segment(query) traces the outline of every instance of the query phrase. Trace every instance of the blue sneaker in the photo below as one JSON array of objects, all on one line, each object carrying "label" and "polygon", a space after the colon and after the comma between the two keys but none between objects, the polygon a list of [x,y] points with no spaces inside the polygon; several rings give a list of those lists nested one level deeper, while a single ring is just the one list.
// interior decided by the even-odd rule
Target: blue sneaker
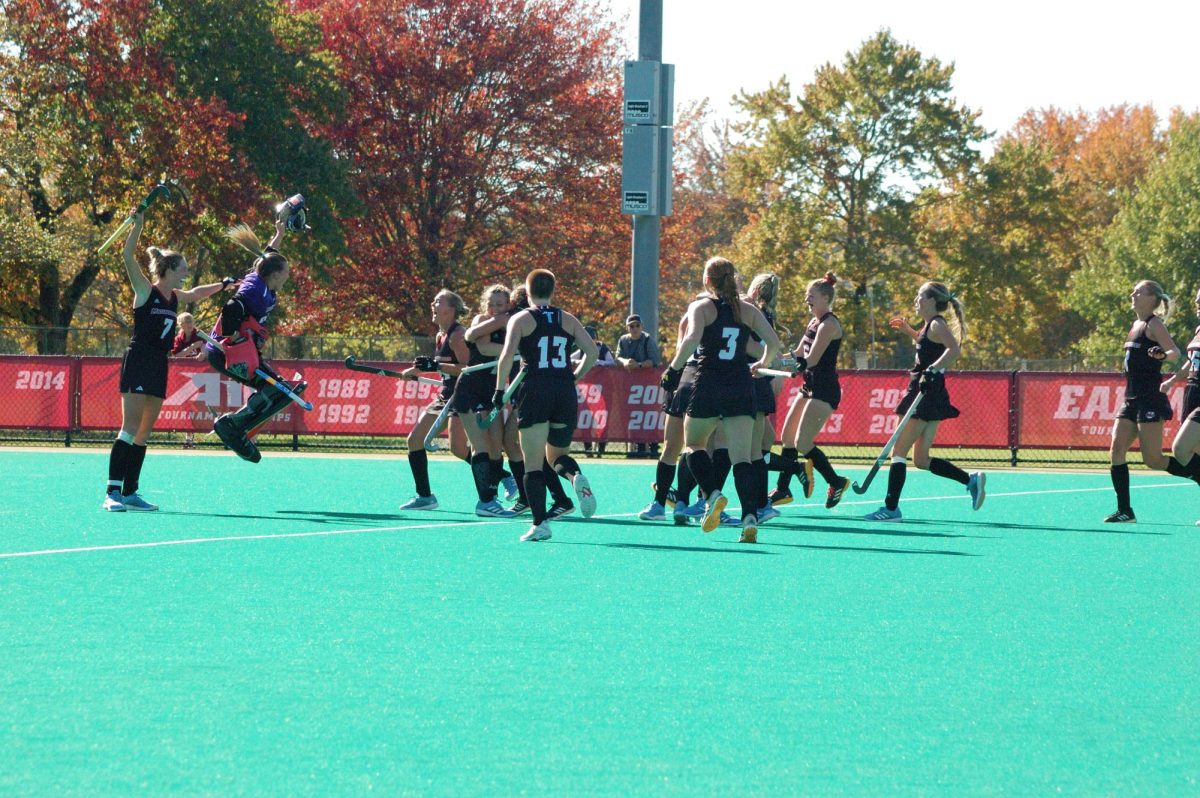
[{"label": "blue sneaker", "polygon": [[902,514],[899,509],[891,510],[884,506],[873,512],[864,516],[864,520],[879,521],[897,521],[902,520]]},{"label": "blue sneaker", "polygon": [[135,492],[133,495],[121,496],[125,509],[131,511],[156,511],[160,508],[156,505],[148,502],[141,498],[139,494]]},{"label": "blue sneaker", "polygon": [[504,508],[497,499],[493,498],[490,502],[477,502],[475,510],[475,515],[483,517],[506,518],[515,517],[516,513],[511,510]]},{"label": "blue sneaker", "polygon": [[404,510],[433,510],[438,508],[438,502],[434,495],[428,496],[417,496],[402,504],[399,509]]},{"label": "blue sneaker", "polygon": [[682,513],[690,520],[698,520],[704,517],[705,511],[705,501],[698,497],[695,503],[689,506],[684,506],[680,510],[680,505],[676,504],[676,514]]},{"label": "blue sneaker", "polygon": [[972,500],[972,510],[979,510],[985,500],[985,489],[986,473],[977,471],[971,473],[967,487]]},{"label": "blue sneaker", "polygon": [[726,512],[721,512],[719,525],[723,527],[733,527],[742,528],[743,524],[743,521],[738,519]]},{"label": "blue sneaker", "polygon": [[666,512],[664,507],[656,501],[651,501],[639,514],[639,519],[647,521],[659,521],[666,520]]},{"label": "blue sneaker", "polygon": [[715,491],[705,500],[705,510],[701,522],[703,532],[710,533],[723,523],[726,515],[723,511],[727,503],[727,499],[719,491]]},{"label": "blue sneaker", "polygon": [[768,505],[758,510],[756,515],[758,524],[761,524],[774,519],[780,516],[781,512],[775,509],[772,505],[768,504]]},{"label": "blue sneaker", "polygon": [[114,512],[122,512],[126,510],[120,490],[113,490],[108,492],[102,506],[105,511]]},{"label": "blue sneaker", "polygon": [[516,499],[519,495],[519,489],[515,478],[511,475],[504,477],[501,481],[501,485],[504,490],[504,501],[510,501]]}]

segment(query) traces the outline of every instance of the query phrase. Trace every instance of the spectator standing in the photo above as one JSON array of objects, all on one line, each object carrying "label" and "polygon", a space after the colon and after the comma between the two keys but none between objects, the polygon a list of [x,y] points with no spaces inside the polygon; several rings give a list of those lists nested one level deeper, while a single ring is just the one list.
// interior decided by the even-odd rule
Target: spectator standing
[{"label": "spectator standing", "polygon": [[[654,340],[643,328],[641,317],[637,314],[631,314],[626,321],[627,333],[618,340],[617,362],[628,371],[646,368],[659,369],[662,365],[662,360],[657,346]],[[639,443],[635,452],[630,453],[631,457],[647,457],[646,444]],[[657,457],[658,444],[654,443],[653,451]]]}]

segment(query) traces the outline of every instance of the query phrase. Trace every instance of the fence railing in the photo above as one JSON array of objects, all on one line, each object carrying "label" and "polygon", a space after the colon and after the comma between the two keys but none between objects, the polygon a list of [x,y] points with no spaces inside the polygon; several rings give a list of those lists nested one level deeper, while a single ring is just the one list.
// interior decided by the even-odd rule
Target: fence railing
[{"label": "fence railing", "polygon": [[[1123,400],[1123,378],[1117,373],[972,371],[952,373],[947,381],[953,403],[963,411],[961,417],[943,422],[938,434],[938,446],[985,452],[979,459],[1001,462],[1074,463],[1099,461],[1107,449],[1114,417]],[[122,421],[118,390],[120,359],[49,356],[0,356],[0,438],[27,440],[34,437],[65,442],[110,436]],[[290,441],[294,449],[340,439],[355,447],[395,448],[412,427],[439,387],[346,370],[340,361],[276,361],[274,366],[289,375],[294,369],[304,373],[314,410],[285,409],[264,432]],[[657,371],[597,367],[579,385],[578,442],[621,442],[644,445],[660,442],[665,422]],[[877,450],[896,428],[895,408],[907,382],[906,372],[882,370],[842,371],[843,400],[818,437],[824,447]],[[210,369],[202,359],[172,360],[167,394],[155,429],[162,433],[209,433],[216,416],[242,405],[248,389]],[[780,380],[775,420],[778,427],[801,386],[799,379]],[[1182,409],[1183,386],[1177,386],[1169,396],[1177,419],[1167,424],[1165,440],[1171,441]],[[407,364],[388,361],[388,368],[401,369]]]}]

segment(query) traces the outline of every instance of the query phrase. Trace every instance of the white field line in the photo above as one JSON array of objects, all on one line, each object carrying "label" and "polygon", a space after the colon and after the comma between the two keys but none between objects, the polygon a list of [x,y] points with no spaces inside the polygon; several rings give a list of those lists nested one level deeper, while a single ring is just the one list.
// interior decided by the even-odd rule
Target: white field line
[{"label": "white field line", "polygon": [[[321,530],[302,532],[179,539],[160,541],[0,553],[0,559],[148,548],[243,541],[286,539],[367,534],[384,532],[494,525],[498,523],[529,523],[529,518],[515,519],[493,519],[471,522],[451,522],[385,527],[378,527],[338,530]],[[987,493],[990,498],[1019,496],[1081,493],[1111,491],[1111,487]],[[906,503],[925,501],[961,500],[966,498],[965,493],[949,496],[917,497],[904,499]],[[1183,487],[1187,483],[1182,481],[1171,483],[1131,486],[1134,490]],[[878,504],[877,500],[842,501],[842,505]],[[636,517],[636,512],[595,516],[599,518]]]}]

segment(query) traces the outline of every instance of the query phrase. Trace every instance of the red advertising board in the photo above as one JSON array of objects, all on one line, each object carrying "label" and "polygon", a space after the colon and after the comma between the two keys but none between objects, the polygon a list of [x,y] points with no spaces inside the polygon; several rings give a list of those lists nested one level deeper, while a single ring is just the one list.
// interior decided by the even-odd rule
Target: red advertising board
[{"label": "red advertising board", "polygon": [[72,359],[59,357],[0,356],[0,428],[67,430],[71,428],[72,372],[75,363]]},{"label": "red advertising board", "polygon": [[[963,415],[943,422],[938,434],[938,445],[991,448],[1106,449],[1114,418],[1123,401],[1124,380],[1120,374],[1016,372],[952,372],[946,381],[953,402]],[[349,371],[338,361],[277,361],[273,364],[285,377],[302,371],[309,386],[305,395],[315,406],[311,412],[288,406],[266,429],[276,434],[405,436],[439,391],[438,386]],[[118,392],[120,359],[0,356],[0,427],[55,430],[118,428],[122,416]],[[597,367],[578,384],[579,411],[576,441],[659,442],[665,425],[658,371]],[[896,428],[895,409],[907,384],[906,372],[865,370],[842,372],[843,400],[819,435],[826,445],[882,445]],[[209,432],[216,416],[241,406],[249,390],[215,372],[203,360],[171,360],[168,390],[156,428],[165,431]],[[777,396],[777,430],[802,383],[799,378],[783,380]],[[1166,424],[1165,440],[1173,438],[1182,409],[1183,385],[1169,393],[1176,420]],[[386,363],[394,370],[406,364]]]},{"label": "red advertising board", "polygon": [[[1124,377],[1120,374],[1036,372],[1022,372],[1017,375],[1018,445],[1022,448],[1108,449],[1115,416],[1124,402]],[[1175,436],[1182,413],[1183,383],[1179,383],[1168,395],[1175,417],[1164,425],[1164,440],[1169,443]]]}]

